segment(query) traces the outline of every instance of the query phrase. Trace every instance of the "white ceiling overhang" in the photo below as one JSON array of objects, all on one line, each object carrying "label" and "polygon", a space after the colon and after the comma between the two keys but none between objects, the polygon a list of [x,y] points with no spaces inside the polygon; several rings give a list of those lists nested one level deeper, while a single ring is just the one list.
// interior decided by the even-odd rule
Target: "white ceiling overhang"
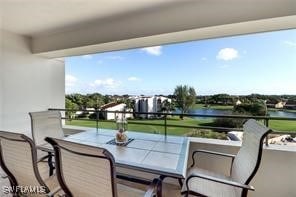
[{"label": "white ceiling overhang", "polygon": [[290,0],[177,0],[83,0],[62,0],[58,1],[46,0],[39,1],[35,0],[26,0],[27,4],[23,5],[21,0],[0,0],[1,7],[2,28],[23,35],[31,37],[33,53],[49,57],[59,57],[125,49],[139,47],[186,41],[244,34],[268,31],[296,28],[296,0]]}]

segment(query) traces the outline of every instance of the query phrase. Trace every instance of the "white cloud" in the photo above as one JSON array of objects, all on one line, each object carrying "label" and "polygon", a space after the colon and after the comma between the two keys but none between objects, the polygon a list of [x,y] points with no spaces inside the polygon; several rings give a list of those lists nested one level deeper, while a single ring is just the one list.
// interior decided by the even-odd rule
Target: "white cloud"
[{"label": "white cloud", "polygon": [[77,78],[71,75],[67,74],[65,77],[65,81],[66,87],[71,87],[75,85],[77,81]]},{"label": "white cloud", "polygon": [[223,48],[225,49],[221,49],[218,54],[217,57],[217,59],[219,59],[227,61],[235,59],[239,57],[238,51],[236,49],[232,48]]},{"label": "white cloud", "polygon": [[98,87],[111,88],[115,88],[120,85],[120,82],[115,80],[112,78],[109,78],[105,79],[99,79],[95,80],[92,84],[91,82],[90,85],[92,87]]},{"label": "white cloud", "polygon": [[128,80],[129,81],[139,81],[140,79],[140,78],[132,76],[133,77],[129,77]]},{"label": "white cloud", "polygon": [[162,54],[162,46],[155,46],[151,47],[148,47],[140,49],[142,50],[149,54],[158,56]]},{"label": "white cloud", "polygon": [[203,61],[207,61],[207,58],[206,57],[202,57],[201,60]]},{"label": "white cloud", "polygon": [[87,59],[92,59],[92,55],[83,55],[82,58]]},{"label": "white cloud", "polygon": [[284,44],[292,47],[296,47],[296,42],[290,41],[289,42],[288,40],[283,42]]}]

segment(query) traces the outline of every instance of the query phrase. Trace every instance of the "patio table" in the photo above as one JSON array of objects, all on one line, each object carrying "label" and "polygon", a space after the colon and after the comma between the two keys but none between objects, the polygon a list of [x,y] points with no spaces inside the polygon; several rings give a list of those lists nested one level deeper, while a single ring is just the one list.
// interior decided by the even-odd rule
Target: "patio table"
[{"label": "patio table", "polygon": [[166,136],[158,134],[152,134],[128,131],[127,134],[129,138],[135,139],[126,146],[112,145],[106,143],[115,138],[116,130],[100,129],[98,132],[94,129],[93,129],[66,137],[65,140],[104,148],[113,154],[117,166],[139,170],[156,174],[179,178],[185,178],[185,175],[187,167],[188,145],[188,141],[186,137],[172,136]]},{"label": "patio table", "polygon": [[[65,137],[64,140],[104,148],[111,152],[115,159],[116,166],[148,173],[159,175],[161,182],[165,177],[170,177],[178,179],[180,184],[182,184],[181,180],[186,177],[187,162],[189,147],[189,143],[187,137],[179,136],[166,136],[158,134],[153,134],[128,131],[127,134],[128,138],[132,138],[133,140],[125,146],[121,146],[114,144],[106,144],[114,139],[117,131],[108,129],[100,129],[97,132],[94,128],[89,130]],[[42,150],[48,149],[46,147]]]}]

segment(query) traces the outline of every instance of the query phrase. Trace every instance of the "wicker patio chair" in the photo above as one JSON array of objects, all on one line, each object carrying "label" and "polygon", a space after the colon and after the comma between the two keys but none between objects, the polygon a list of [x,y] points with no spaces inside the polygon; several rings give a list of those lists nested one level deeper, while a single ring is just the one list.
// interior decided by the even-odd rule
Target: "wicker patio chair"
[{"label": "wicker patio chair", "polygon": [[[253,187],[248,185],[258,170],[261,160],[264,139],[271,130],[252,119],[250,119],[243,125],[244,133],[242,145],[237,155],[234,155],[216,152],[204,150],[195,150],[192,155],[193,163],[187,173],[187,177],[183,186],[181,194],[187,196],[191,195],[198,196],[225,197],[247,196],[248,190],[254,190]],[[227,176],[196,167],[194,158],[198,153],[202,153],[231,158],[232,160],[230,171],[230,176]]]},{"label": "wicker patio chair", "polygon": [[115,162],[111,153],[105,149],[66,141],[47,137],[46,140],[48,142],[54,147],[56,164],[56,172],[59,183],[67,196],[88,197],[102,196],[107,197],[113,197],[122,196],[126,197],[149,196],[160,195],[160,192],[156,190],[159,183],[157,179],[153,180],[152,184],[148,188],[146,192],[141,190],[122,185],[117,183],[116,178]]},{"label": "wicker patio chair", "polygon": [[[38,167],[37,152],[35,146],[32,140],[28,137],[23,134],[1,131],[0,132],[0,163],[1,167],[8,177],[8,178],[13,189],[13,196],[45,196],[46,193],[48,196],[52,196],[61,189],[55,176],[47,177],[46,179],[42,179],[39,166]],[[31,188],[31,192],[27,193],[24,189],[28,189]],[[33,191],[32,187],[35,187],[35,194]],[[38,188],[41,193],[37,194]]]}]

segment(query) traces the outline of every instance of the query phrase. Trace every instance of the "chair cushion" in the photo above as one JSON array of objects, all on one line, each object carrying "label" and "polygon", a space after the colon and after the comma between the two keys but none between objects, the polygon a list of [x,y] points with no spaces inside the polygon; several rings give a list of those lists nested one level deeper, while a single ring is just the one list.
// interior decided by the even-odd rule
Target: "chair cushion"
[{"label": "chair cushion", "polygon": [[138,189],[134,188],[121,184],[117,184],[118,197],[143,197],[145,193],[145,191]]},{"label": "chair cushion", "polygon": [[[188,184],[190,190],[206,196],[215,197],[235,197],[235,188],[232,186],[227,185],[208,180],[195,177],[191,179],[190,180]],[[207,170],[195,167],[191,168],[187,171],[187,177],[194,173],[201,174],[202,174],[215,177],[222,179],[230,180],[230,177],[220,174],[215,173]],[[182,188],[182,192],[187,190],[186,185],[186,179]]]}]

